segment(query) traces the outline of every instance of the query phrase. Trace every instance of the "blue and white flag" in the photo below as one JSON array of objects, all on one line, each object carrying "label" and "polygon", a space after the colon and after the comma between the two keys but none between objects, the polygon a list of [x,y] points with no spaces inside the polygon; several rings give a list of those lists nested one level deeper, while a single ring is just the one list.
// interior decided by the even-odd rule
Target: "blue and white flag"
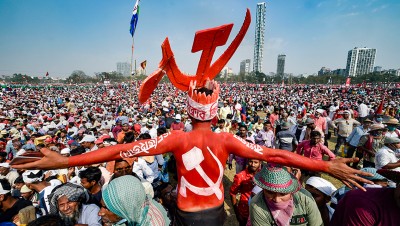
[{"label": "blue and white flag", "polygon": [[138,20],[139,12],[139,4],[140,0],[136,0],[136,3],[133,9],[133,13],[130,24],[130,33],[132,37],[133,37],[133,36],[135,32]]}]

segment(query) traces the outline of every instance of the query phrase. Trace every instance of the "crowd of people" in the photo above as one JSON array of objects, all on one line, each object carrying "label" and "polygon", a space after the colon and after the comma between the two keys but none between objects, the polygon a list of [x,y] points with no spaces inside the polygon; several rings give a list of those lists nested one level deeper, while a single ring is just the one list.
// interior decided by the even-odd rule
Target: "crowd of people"
[{"label": "crowd of people", "polygon": [[[177,172],[174,155],[168,154],[127,158],[91,165],[53,170],[17,170],[12,168],[13,161],[22,161],[32,158],[28,154],[45,148],[65,156],[77,156],[106,147],[142,140],[153,139],[175,130],[189,132],[194,129],[186,107],[186,95],[169,84],[160,84],[146,104],[139,104],[136,86],[124,85],[109,86],[94,85],[84,88],[77,86],[58,88],[47,87],[42,89],[28,87],[3,89],[0,93],[0,222],[19,225],[171,225],[176,223]],[[393,225],[400,220],[398,214],[400,200],[396,186],[400,169],[400,132],[399,128],[400,104],[393,89],[376,87],[354,87],[346,88],[318,85],[295,85],[287,87],[256,84],[221,84],[217,116],[211,120],[211,130],[215,133],[231,133],[253,144],[293,152],[311,159],[330,161],[339,157],[358,157],[360,161],[350,166],[375,175],[367,178],[375,184],[365,184],[366,192],[357,189],[353,191],[345,186],[337,188],[320,173],[267,163],[256,159],[247,159],[231,153],[227,162],[227,168],[236,172],[229,192],[238,225]]]}]

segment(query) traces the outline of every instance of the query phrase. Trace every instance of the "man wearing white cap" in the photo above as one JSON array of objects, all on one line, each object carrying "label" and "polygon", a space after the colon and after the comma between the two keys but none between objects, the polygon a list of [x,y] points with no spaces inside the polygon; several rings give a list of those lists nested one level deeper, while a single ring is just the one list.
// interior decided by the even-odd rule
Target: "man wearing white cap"
[{"label": "man wearing white cap", "polygon": [[321,214],[321,215],[324,225],[329,225],[330,219],[332,218],[334,211],[334,209],[329,206],[328,203],[330,202],[332,193],[336,191],[337,190],[335,186],[330,182],[320,177],[312,176],[306,182],[306,184],[305,189],[309,191],[312,195],[317,204],[319,210]]},{"label": "man wearing white cap", "polygon": [[91,135],[85,135],[79,143],[88,151],[86,152],[90,152],[98,149],[97,145],[95,144],[96,138],[95,136]]},{"label": "man wearing white cap", "polygon": [[334,152],[336,155],[338,151],[341,145],[342,145],[346,142],[346,138],[350,135],[354,127],[358,126],[361,124],[356,120],[351,118],[350,115],[350,111],[346,109],[343,113],[343,118],[339,118],[333,121],[333,126],[337,131],[338,136],[337,141]]},{"label": "man wearing white cap", "polygon": [[[43,215],[45,215],[49,213],[50,204],[49,203],[48,197],[51,193],[54,187],[62,183],[58,180],[52,180],[53,183],[48,182],[44,180],[43,180],[45,171],[39,170],[26,170],[22,175],[24,181],[27,187],[32,190],[36,191],[39,195],[39,207]],[[58,183],[54,182],[58,181]]]},{"label": "man wearing white cap", "polygon": [[4,179],[4,178],[8,180],[11,185],[13,185],[15,180],[20,176],[16,170],[11,170],[10,167],[9,163],[0,163],[0,179]]}]

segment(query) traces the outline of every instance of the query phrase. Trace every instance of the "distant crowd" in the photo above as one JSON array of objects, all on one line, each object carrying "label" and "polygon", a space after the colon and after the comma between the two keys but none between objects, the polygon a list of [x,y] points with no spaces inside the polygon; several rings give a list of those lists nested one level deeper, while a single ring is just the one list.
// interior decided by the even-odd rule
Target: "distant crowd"
[{"label": "distant crowd", "polygon": [[[38,89],[32,87],[4,88],[0,93],[0,222],[7,222],[11,225],[161,225],[174,224],[174,214],[176,210],[176,175],[175,157],[171,154],[130,158],[94,165],[53,170],[15,170],[9,164],[14,158],[46,148],[66,156],[75,156],[109,146],[154,138],[173,130],[192,131],[191,120],[186,111],[186,95],[169,84],[160,84],[146,103],[142,104],[138,102],[136,86],[120,85],[95,85],[84,88],[77,86]],[[318,85],[304,85],[280,86],[235,83],[221,85],[218,114],[212,121],[212,130],[216,133],[232,133],[252,143],[272,148],[287,150],[309,158],[328,161],[340,157],[357,157],[361,160],[351,166],[373,174],[368,180],[373,181],[374,185],[366,184],[367,192],[356,190],[352,191],[347,187],[336,187],[319,172],[309,172],[231,155],[227,164],[228,170],[235,170],[236,174],[229,192],[238,225],[391,225],[399,221],[400,199],[395,194],[400,191],[396,186],[400,181],[396,172],[400,172],[400,132],[399,128],[400,106],[396,88],[364,87],[338,87]],[[147,222],[146,214],[152,216],[152,220]]]}]

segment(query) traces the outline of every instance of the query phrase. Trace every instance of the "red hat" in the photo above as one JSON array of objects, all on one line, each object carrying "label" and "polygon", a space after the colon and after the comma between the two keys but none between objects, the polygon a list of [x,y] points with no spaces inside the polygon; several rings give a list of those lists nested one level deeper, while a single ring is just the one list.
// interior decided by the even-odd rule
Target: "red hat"
[{"label": "red hat", "polygon": [[46,119],[48,120],[46,121],[52,121],[54,119],[50,117]]},{"label": "red hat", "polygon": [[103,135],[99,137],[95,142],[95,144],[99,144],[103,143],[105,139],[108,139],[112,137],[108,135]]}]

